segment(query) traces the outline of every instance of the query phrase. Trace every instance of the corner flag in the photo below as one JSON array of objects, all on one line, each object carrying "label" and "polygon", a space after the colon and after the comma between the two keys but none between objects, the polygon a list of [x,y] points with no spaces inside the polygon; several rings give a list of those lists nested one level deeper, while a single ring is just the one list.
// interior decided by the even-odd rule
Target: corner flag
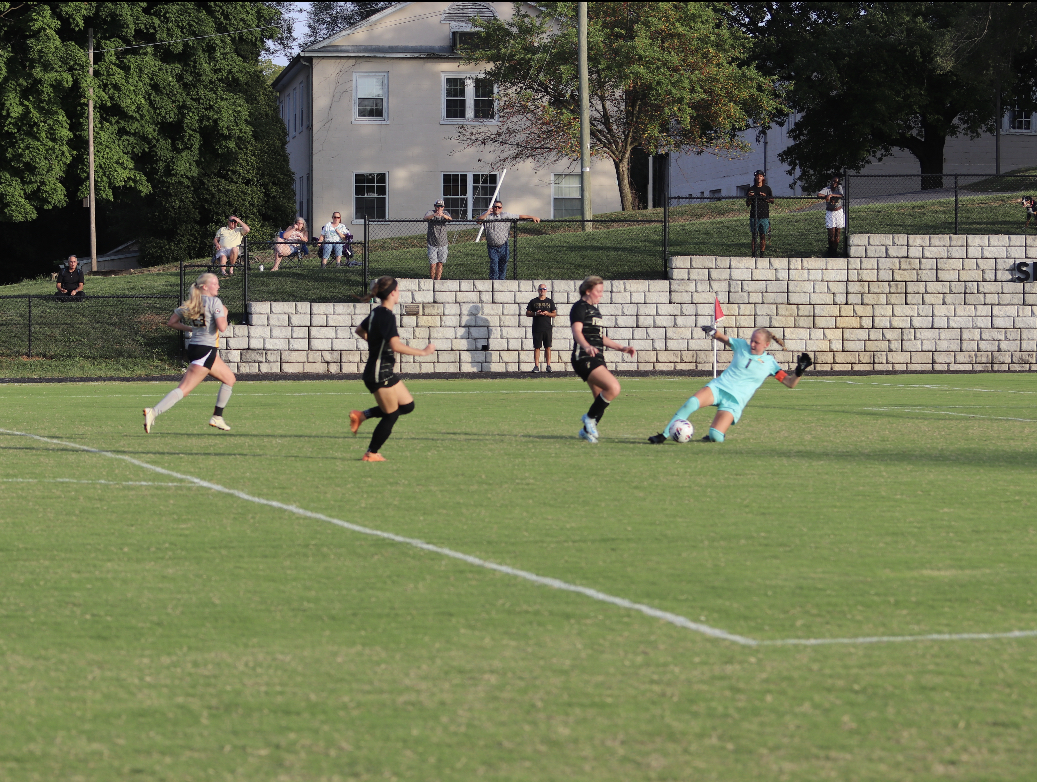
[{"label": "corner flag", "polygon": [[714,324],[724,318],[724,314],[721,308],[721,306],[718,298],[715,293],[714,320]]}]

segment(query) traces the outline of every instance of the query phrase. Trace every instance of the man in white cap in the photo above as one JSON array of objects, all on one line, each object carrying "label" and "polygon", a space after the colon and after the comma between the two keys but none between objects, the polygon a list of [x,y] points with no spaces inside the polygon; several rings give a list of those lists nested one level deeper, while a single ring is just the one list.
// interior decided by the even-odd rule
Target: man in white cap
[{"label": "man in white cap", "polygon": [[427,249],[430,266],[430,278],[434,280],[441,279],[444,264],[448,254],[448,239],[446,223],[452,219],[451,215],[445,209],[445,202],[440,198],[434,204],[434,209],[426,213],[424,219],[428,221],[427,236]]}]

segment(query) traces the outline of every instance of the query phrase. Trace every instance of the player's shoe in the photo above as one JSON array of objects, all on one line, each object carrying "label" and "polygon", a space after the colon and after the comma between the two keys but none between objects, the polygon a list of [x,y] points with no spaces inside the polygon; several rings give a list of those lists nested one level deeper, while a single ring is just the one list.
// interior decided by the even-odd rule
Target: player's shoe
[{"label": "player's shoe", "polygon": [[384,462],[386,461],[385,457],[380,454],[376,453],[367,452],[362,456],[361,461],[370,462]]},{"label": "player's shoe", "polygon": [[652,444],[662,444],[666,442],[666,436],[662,433],[658,433],[658,434],[648,437],[648,442]]},{"label": "player's shoe", "polygon": [[710,442],[710,443],[714,442],[708,433],[707,435],[703,436],[701,439],[702,442]]},{"label": "player's shoe", "polygon": [[143,408],[144,422],[144,429],[147,434],[149,434],[156,418],[153,408]]},{"label": "player's shoe", "polygon": [[593,444],[598,442],[598,438],[596,434],[592,434],[585,429],[581,429],[578,434],[579,438]]},{"label": "player's shoe", "polygon": [[213,415],[210,419],[209,424],[212,427],[225,431],[229,431],[231,428],[224,420],[222,416]]},{"label": "player's shoe", "polygon": [[587,414],[584,414],[581,419],[583,425],[583,429],[593,436],[595,442],[597,441],[598,435],[597,427],[596,426],[597,422]]},{"label": "player's shoe", "polygon": [[349,424],[351,432],[355,436],[358,432],[358,430],[363,421],[366,420],[362,411],[355,410],[351,410],[349,414]]}]

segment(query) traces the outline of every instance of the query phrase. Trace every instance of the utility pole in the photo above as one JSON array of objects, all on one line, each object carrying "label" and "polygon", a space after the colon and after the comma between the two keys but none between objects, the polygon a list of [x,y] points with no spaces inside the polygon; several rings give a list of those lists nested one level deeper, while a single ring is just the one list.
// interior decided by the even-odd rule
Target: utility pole
[{"label": "utility pole", "polygon": [[593,227],[593,216],[591,200],[590,153],[589,83],[587,43],[588,31],[588,2],[578,2],[578,59],[580,102],[580,155],[581,177],[581,213],[584,231],[591,231]]},{"label": "utility pole", "polygon": [[88,28],[89,85],[88,100],[88,160],[89,180],[90,238],[91,272],[97,273],[96,228],[95,177],[94,156],[93,90],[93,39],[92,28]]}]

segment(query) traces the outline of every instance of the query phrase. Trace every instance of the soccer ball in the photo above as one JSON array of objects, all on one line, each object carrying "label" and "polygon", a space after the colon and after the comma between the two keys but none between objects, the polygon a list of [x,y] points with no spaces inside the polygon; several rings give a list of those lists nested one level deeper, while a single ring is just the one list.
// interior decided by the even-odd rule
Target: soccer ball
[{"label": "soccer ball", "polygon": [[694,427],[688,420],[679,419],[672,424],[670,428],[670,436],[673,441],[679,443],[686,443],[692,440],[694,433]]}]

